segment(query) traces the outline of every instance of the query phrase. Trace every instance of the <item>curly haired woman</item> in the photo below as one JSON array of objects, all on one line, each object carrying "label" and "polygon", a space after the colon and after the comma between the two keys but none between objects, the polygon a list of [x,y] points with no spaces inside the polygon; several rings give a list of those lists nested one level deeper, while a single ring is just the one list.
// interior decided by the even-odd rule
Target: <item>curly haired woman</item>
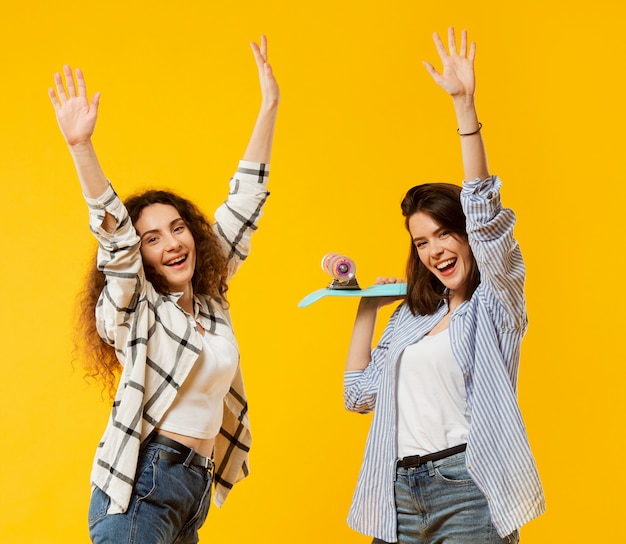
[{"label": "curly haired woman", "polygon": [[87,372],[112,386],[119,378],[109,422],[97,450],[91,475],[92,493],[89,514],[90,537],[94,543],[194,544],[208,511],[214,484],[216,504],[221,504],[234,484],[247,474],[247,457],[250,441],[247,407],[239,363],[239,352],[231,325],[226,295],[228,282],[248,254],[250,237],[255,230],[266,199],[270,157],[280,92],[267,58],[267,41],[263,36],[260,44],[251,44],[259,73],[262,95],[261,107],[247,149],[231,182],[227,201],[216,210],[213,226],[192,202],[168,191],[147,191],[122,202],[103,173],[92,144],[100,97],[97,92],[89,102],[83,72],[64,66],[64,76],[55,73],[55,89],[48,90],[59,126],[71,153],[90,214],[90,226],[99,243],[96,268],[89,275],[82,329],[86,351],[92,355]]}]

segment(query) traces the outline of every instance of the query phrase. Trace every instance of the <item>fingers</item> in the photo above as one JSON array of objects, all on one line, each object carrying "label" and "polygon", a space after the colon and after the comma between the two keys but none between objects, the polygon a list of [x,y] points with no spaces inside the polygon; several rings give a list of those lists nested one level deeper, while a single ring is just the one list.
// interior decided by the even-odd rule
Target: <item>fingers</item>
[{"label": "fingers", "polygon": [[69,97],[72,98],[76,96],[76,90],[73,76],[71,67],[68,64],[63,67],[66,83],[66,85]]},{"label": "fingers", "polygon": [[278,86],[274,76],[272,68],[268,61],[268,50],[267,39],[265,35],[261,35],[260,43],[251,42],[250,45],[254,55],[258,70],[261,88],[263,96],[263,100],[272,103],[277,103],[279,99],[279,95]]},{"label": "fingers", "polygon": [[476,49],[476,44],[472,41],[469,45],[469,52],[468,50],[468,46],[467,31],[464,29],[461,34],[461,44],[459,54],[462,58],[466,58],[472,62],[474,61]]},{"label": "fingers", "polygon": [[250,45],[256,60],[258,61],[258,60],[261,55],[260,50],[258,44],[254,42],[250,42]]},{"label": "fingers", "polygon": [[263,58],[266,63],[268,59],[268,57],[267,38],[265,35],[261,35],[261,46],[260,51]]},{"label": "fingers", "polygon": [[[76,71],[76,78],[77,86],[75,83],[71,67],[68,65],[64,65],[63,70],[63,76],[58,72],[54,74],[54,79],[56,91],[56,95],[52,88],[49,89],[49,95],[54,105],[62,105],[70,99],[79,96],[86,96],[86,86],[83,74],[81,70],[77,68]],[[65,86],[63,81],[65,76]]]},{"label": "fingers", "polygon": [[476,44],[475,42],[471,42],[470,47],[469,56],[468,54],[468,59],[473,63],[475,58],[476,50]]},{"label": "fingers", "polygon": [[455,32],[453,27],[449,27],[448,30],[448,50],[450,54],[456,53],[457,49],[456,43]]},{"label": "fingers", "polygon": [[63,83],[62,77],[60,73],[54,73],[54,80],[57,94],[59,99],[58,102],[63,103],[67,101],[67,97]]},{"label": "fingers", "polygon": [[92,108],[97,112],[99,105],[101,93],[100,92],[96,92],[92,98],[91,103],[91,108]]},{"label": "fingers", "polygon": [[436,70],[432,64],[426,61],[423,61],[423,63],[428,72],[435,81],[435,82],[439,83],[441,76],[441,74]]},{"label": "fingers", "polygon": [[444,45],[438,33],[434,31],[433,36],[433,40],[437,51],[440,58],[443,60],[448,56]]},{"label": "fingers", "polygon": [[86,85],[82,71],[78,68],[76,68],[76,80],[78,88],[78,96],[81,96],[85,97],[87,96]]},{"label": "fingers", "polygon": [[261,53],[259,45],[253,42],[250,44],[254,55],[257,68],[259,72],[259,77],[263,78],[264,74],[264,66],[266,65],[266,61]]},{"label": "fingers", "polygon": [[378,285],[385,284],[390,284],[401,283],[401,280],[400,280],[394,276],[390,277],[377,277],[374,283],[374,284]]},{"label": "fingers", "polygon": [[433,40],[438,53],[442,60],[449,56],[454,56],[458,54],[460,57],[472,60],[475,54],[475,43],[471,42],[468,55],[468,45],[467,32],[464,28],[461,32],[461,40],[459,49],[457,54],[457,45],[454,27],[448,27],[448,49],[447,51],[438,33],[433,33]]},{"label": "fingers", "polygon": [[[74,102],[77,98],[79,104],[87,101],[87,90],[84,75],[81,69],[77,68],[74,73],[69,65],[63,65],[63,74],[57,72],[54,75],[54,87],[48,88],[48,95],[58,115],[63,108],[69,107],[68,102]],[[93,94],[89,107],[97,114],[100,98],[100,92]]]},{"label": "fingers", "polygon": [[265,35],[261,35],[260,45],[255,42],[250,43],[252,49],[256,60],[259,66],[267,62],[268,58],[267,49],[267,39]]},{"label": "fingers", "polygon": [[48,94],[53,106],[55,110],[59,108],[61,105],[58,99],[55,91],[52,87],[48,89]]},{"label": "fingers", "polygon": [[467,56],[467,32],[464,28],[461,33],[461,43],[460,50],[459,52],[460,56],[465,57]]}]

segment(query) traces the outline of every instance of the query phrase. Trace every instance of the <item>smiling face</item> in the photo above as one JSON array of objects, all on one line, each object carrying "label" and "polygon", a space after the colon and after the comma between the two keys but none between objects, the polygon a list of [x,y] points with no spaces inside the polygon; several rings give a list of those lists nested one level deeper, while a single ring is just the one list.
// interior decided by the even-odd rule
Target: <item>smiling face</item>
[{"label": "smiling face", "polygon": [[144,264],[153,268],[156,274],[162,277],[171,292],[192,292],[192,286],[191,281],[195,272],[196,258],[195,242],[191,232],[175,207],[168,204],[155,203],[144,208],[138,218],[133,224],[141,239],[141,253]]},{"label": "smiling face", "polygon": [[423,212],[417,212],[408,218],[408,228],[420,260],[424,265],[450,292],[449,305],[453,309],[465,300],[473,264],[471,251],[468,241],[442,227],[429,215]]}]

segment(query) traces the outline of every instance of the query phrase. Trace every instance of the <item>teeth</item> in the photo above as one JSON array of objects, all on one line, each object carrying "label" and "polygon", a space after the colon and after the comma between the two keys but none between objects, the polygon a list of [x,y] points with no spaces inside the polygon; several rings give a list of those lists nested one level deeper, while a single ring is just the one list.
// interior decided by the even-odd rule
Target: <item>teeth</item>
[{"label": "teeth", "polygon": [[184,256],[182,256],[178,258],[171,261],[165,264],[169,265],[173,265],[183,261],[186,257]]},{"label": "teeth", "polygon": [[449,266],[455,262],[455,259],[450,259],[446,261],[438,264],[436,267],[437,269],[441,270]]}]

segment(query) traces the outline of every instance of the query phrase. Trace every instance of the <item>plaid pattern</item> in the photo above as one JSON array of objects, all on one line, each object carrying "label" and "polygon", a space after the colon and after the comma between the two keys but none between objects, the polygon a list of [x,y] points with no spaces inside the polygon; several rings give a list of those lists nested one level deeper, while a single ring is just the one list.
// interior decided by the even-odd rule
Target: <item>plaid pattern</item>
[{"label": "plaid pattern", "polygon": [[[124,512],[130,501],[141,444],[148,438],[171,404],[202,349],[202,339],[195,325],[197,320],[207,332],[234,339],[229,312],[219,302],[197,293],[194,300],[194,317],[185,314],[176,303],[181,294],[160,295],[145,278],[140,251],[140,241],[123,204],[111,187],[98,199],[85,198],[90,210],[90,228],[99,241],[98,268],[106,274],[106,283],[96,308],[97,328],[103,340],[113,346],[123,367],[122,375],[107,427],[97,450],[90,480],[111,497],[110,513]],[[229,262],[229,279],[248,255],[251,234],[255,231],[267,196],[268,165],[241,161],[236,174],[231,180],[228,198],[215,213],[215,227]],[[226,396],[223,422],[215,447],[215,503],[220,507],[233,485],[248,474],[248,453],[251,442],[247,403],[240,366]],[[116,230],[109,234],[100,227],[106,211],[116,219]]]}]

